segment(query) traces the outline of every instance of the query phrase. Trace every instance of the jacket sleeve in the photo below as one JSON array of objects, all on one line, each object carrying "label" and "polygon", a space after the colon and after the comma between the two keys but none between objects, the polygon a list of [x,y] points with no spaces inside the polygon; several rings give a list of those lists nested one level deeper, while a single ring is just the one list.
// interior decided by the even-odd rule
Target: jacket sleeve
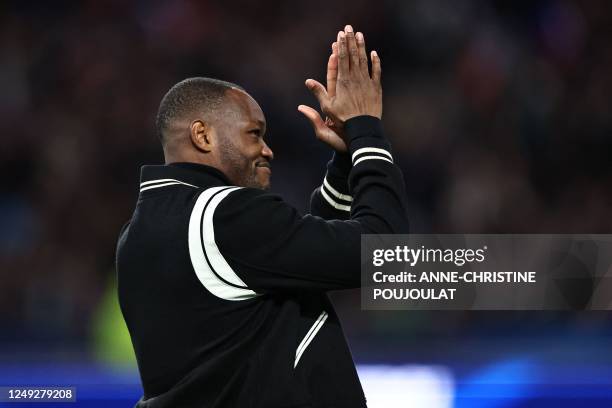
[{"label": "jacket sleeve", "polygon": [[349,220],[329,220],[309,214],[303,216],[278,196],[258,189],[233,187],[218,187],[206,190],[198,197],[190,221],[190,252],[197,275],[198,267],[194,261],[194,253],[210,278],[209,283],[219,286],[229,285],[239,299],[241,295],[303,291],[326,291],[360,286],[360,256],[361,234],[408,233],[408,223],[405,212],[406,204],[404,181],[399,168],[394,164],[388,143],[383,135],[380,121],[372,117],[362,116],[346,121],[346,131],[349,138],[352,167],[349,177],[349,191],[353,197]]},{"label": "jacket sleeve", "polygon": [[351,168],[350,154],[335,152],[332,158],[327,165],[327,170],[322,184],[313,191],[310,201],[310,214],[321,217],[328,220],[334,219],[343,220],[349,219],[352,201],[348,185],[348,179]]}]

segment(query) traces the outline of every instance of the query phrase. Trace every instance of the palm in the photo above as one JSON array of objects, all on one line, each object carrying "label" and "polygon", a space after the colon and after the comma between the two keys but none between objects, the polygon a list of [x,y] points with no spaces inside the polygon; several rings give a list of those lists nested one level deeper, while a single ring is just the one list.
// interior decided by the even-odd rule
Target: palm
[{"label": "palm", "polygon": [[[343,139],[344,135],[341,126],[335,123],[331,118],[326,117],[324,122],[319,114],[315,109],[303,105],[297,108],[312,122],[317,138],[327,144],[335,150],[343,153],[348,151],[347,146]],[[338,70],[337,49],[337,43],[332,43],[332,54],[329,58],[327,69],[327,87],[323,89],[329,97],[334,97],[336,93],[336,86]],[[316,83],[316,86],[324,87],[320,84]]]},{"label": "palm", "polygon": [[344,137],[343,130],[339,125],[338,127],[330,117],[326,117],[325,121],[325,125],[326,139],[331,146],[336,150],[340,152],[347,152],[348,149],[344,141]]}]

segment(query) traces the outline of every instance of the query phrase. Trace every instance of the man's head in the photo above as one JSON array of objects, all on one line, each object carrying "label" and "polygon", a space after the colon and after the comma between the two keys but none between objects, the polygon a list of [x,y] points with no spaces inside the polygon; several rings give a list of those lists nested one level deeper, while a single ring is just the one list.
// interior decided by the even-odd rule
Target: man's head
[{"label": "man's head", "polygon": [[264,114],[255,100],[239,86],[231,83],[214,79],[197,77],[184,80],[173,86],[161,101],[157,117],[157,129],[164,151],[166,163],[179,162],[192,162],[209,165],[222,171],[234,185],[269,189],[271,171],[270,162],[273,158],[273,153],[264,140],[266,125]]}]

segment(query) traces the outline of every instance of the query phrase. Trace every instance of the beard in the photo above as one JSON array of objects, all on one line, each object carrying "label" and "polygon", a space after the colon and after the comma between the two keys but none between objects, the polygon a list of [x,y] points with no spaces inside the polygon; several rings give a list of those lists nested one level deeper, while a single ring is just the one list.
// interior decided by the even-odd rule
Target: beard
[{"label": "beard", "polygon": [[[239,152],[237,148],[226,141],[220,145],[222,165],[226,169],[224,173],[235,186],[256,188],[266,190],[270,190],[270,177],[267,175],[261,175],[254,161],[246,157]],[[263,157],[261,160],[267,162]]]}]

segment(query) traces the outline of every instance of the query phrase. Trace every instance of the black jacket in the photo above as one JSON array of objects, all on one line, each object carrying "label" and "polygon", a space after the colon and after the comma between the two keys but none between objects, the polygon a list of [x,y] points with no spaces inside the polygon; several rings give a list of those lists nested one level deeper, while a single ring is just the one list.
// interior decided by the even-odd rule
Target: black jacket
[{"label": "black jacket", "polygon": [[329,164],[324,182],[311,196],[311,214],[302,216],[278,196],[259,189],[233,187],[221,172],[211,167],[189,163],[142,167],[140,195],[133,216],[120,235],[117,252],[117,266],[120,305],[131,335],[145,394],[137,407],[365,407],[365,399],[340,323],[327,296],[326,291],[360,287],[360,235],[370,233],[407,233],[404,182],[400,171],[394,163],[378,119],[362,115],[346,122],[346,131],[350,141],[350,155],[336,155]]}]

